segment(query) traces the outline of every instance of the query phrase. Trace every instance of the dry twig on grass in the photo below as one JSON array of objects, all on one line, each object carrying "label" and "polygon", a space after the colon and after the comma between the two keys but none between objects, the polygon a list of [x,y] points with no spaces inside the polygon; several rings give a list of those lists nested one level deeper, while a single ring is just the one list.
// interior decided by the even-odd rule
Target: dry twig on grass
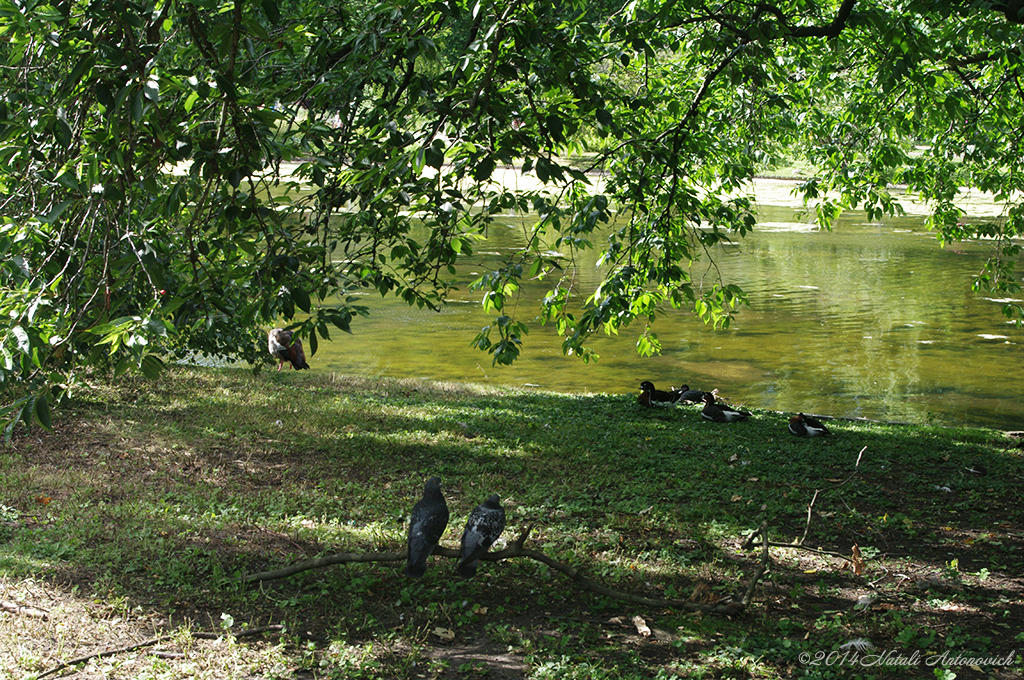
[{"label": "dry twig on grass", "polygon": [[[97,658],[112,656],[155,645],[167,641],[175,639],[178,635],[163,635],[126,646],[85,655],[64,662],[36,676],[37,680],[58,672],[66,668]],[[282,625],[270,625],[241,631],[237,633],[197,632],[188,633],[192,637],[198,639],[215,639],[229,635],[236,638],[245,637],[272,632],[279,632],[285,629]]]},{"label": "dry twig on grass", "polygon": [[0,609],[13,614],[35,618],[48,619],[48,612],[34,607],[22,605],[8,600],[0,600]]}]

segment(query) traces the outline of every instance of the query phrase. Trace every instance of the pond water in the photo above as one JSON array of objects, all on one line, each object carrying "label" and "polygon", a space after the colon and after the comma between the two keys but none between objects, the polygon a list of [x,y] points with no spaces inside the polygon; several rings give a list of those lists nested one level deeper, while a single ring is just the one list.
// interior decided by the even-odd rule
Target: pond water
[{"label": "pond water", "polygon": [[[759,225],[752,235],[714,253],[725,281],[740,285],[751,298],[728,330],[714,330],[682,310],[658,319],[653,328],[663,345],[663,355],[644,359],[634,352],[638,326],[592,342],[601,359],[588,365],[561,353],[560,340],[552,328],[533,323],[520,360],[512,367],[491,366],[490,356],[470,347],[470,340],[490,319],[464,287],[442,313],[414,309],[394,299],[365,295],[372,317],[353,322],[353,335],[336,333],[310,361],[314,369],[352,375],[405,377],[474,382],[568,392],[636,393],[641,380],[651,380],[659,387],[684,384],[706,390],[717,388],[726,401],[750,407],[909,422],[1024,429],[1024,381],[1021,374],[1023,332],[1001,316],[999,303],[970,291],[972,273],[979,271],[991,249],[982,244],[962,244],[942,250],[917,215],[872,224],[854,212],[843,217],[831,232],[818,230],[803,222],[789,199],[784,194],[760,191]],[[477,252],[481,262],[519,244],[520,218],[510,217]],[[517,316],[530,319],[547,286],[526,285]],[[459,274],[467,283],[484,269],[467,265]],[[595,268],[584,264],[582,275],[596,281]],[[695,279],[707,264],[696,264]]]}]

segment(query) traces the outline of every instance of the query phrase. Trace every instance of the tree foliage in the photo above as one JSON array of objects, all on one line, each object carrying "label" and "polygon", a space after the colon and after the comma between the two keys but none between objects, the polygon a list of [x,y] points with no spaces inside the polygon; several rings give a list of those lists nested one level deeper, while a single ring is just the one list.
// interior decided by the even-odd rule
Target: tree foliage
[{"label": "tree foliage", "polygon": [[[260,362],[265,327],[284,319],[312,348],[369,311],[356,294],[372,290],[427,308],[440,308],[455,283],[455,265],[472,254],[496,215],[514,211],[537,216],[523,246],[473,284],[495,319],[471,343],[505,365],[519,356],[527,326],[515,311],[533,318],[538,310],[516,305],[521,281],[540,278],[551,284],[538,313],[563,336],[563,351],[591,360],[588,337],[638,324],[640,353],[659,351],[650,323],[665,307],[688,308],[707,323],[726,326],[744,293],[703,265],[696,277],[690,270],[717,243],[742,236],[755,226],[749,183],[756,170],[783,157],[804,156],[819,172],[799,188],[826,227],[844,209],[864,208],[872,218],[900,212],[898,185],[932,205],[930,224],[943,242],[982,236],[993,243],[993,257],[974,285],[1007,298],[1019,291],[1016,263],[1022,229],[1022,8],[1018,0],[1001,3],[956,0],[728,2],[712,6],[692,0],[634,0],[627,3],[431,0],[326,3],[303,0],[52,0],[0,0],[0,79],[0,378],[9,432],[17,421],[49,423],[49,404],[69,393],[88,369],[158,373],[165,361],[206,355]],[[1006,209],[999,220],[971,223],[955,203],[970,190],[992,192]],[[604,279],[595,290],[580,290],[574,278],[574,260],[584,249],[598,249]],[[544,189],[515,190],[492,181],[505,165],[537,177]],[[572,154],[590,159],[583,169],[563,160]],[[1018,318],[1024,310],[1011,301],[1003,311]]]}]

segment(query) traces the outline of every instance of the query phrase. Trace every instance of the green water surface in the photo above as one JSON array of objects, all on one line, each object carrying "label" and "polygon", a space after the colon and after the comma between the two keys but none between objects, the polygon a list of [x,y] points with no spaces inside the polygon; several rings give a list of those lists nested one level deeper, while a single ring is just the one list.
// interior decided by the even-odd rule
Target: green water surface
[{"label": "green water surface", "polygon": [[[637,393],[640,380],[653,380],[658,387],[684,384],[706,390],[715,388],[732,404],[837,416],[1024,429],[1024,381],[1021,374],[1023,331],[1006,321],[997,302],[971,293],[970,284],[992,249],[984,244],[964,244],[942,250],[919,216],[872,224],[854,213],[842,218],[832,232],[811,228],[789,207],[762,207],[754,234],[714,253],[724,280],[740,285],[751,297],[729,330],[710,329],[686,311],[671,312],[652,327],[663,344],[663,355],[644,359],[634,349],[640,326],[592,342],[601,359],[589,365],[562,354],[555,330],[535,322],[524,340],[524,355],[513,367],[493,367],[489,356],[470,347],[471,338],[491,321],[465,286],[440,313],[411,308],[399,301],[368,293],[363,301],[372,309],[371,319],[357,319],[351,335],[337,334],[309,361],[315,370],[369,376],[415,377],[574,392]],[[468,283],[507,250],[522,244],[522,218],[508,217],[476,252],[477,264],[461,268],[459,276]],[[522,319],[534,318],[548,284],[533,282],[526,286],[515,315]],[[578,263],[584,285],[598,280],[594,261]],[[708,263],[697,263],[693,278],[703,275]]]}]

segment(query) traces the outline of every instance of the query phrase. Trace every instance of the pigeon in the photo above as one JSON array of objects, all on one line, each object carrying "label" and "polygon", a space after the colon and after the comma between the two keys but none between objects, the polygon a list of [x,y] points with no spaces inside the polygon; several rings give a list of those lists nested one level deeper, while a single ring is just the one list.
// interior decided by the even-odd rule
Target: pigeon
[{"label": "pigeon", "polygon": [[440,488],[440,478],[435,476],[426,481],[423,497],[413,506],[410,522],[408,537],[408,551],[406,575],[413,578],[418,578],[424,575],[428,558],[436,548],[449,520],[449,510]]},{"label": "pigeon", "polygon": [[297,337],[293,337],[293,332],[285,329],[275,328],[268,333],[268,348],[271,355],[279,360],[278,370],[280,371],[285,361],[289,361],[295,370],[307,369],[311,368],[306,361],[301,341]]},{"label": "pigeon", "polygon": [[715,403],[715,397],[710,393],[705,393],[703,400],[705,404],[702,413],[702,417],[708,420],[716,422],[732,422],[745,419],[751,415],[750,413],[733,409],[727,406]]},{"label": "pigeon", "polygon": [[815,418],[800,413],[790,418],[788,428],[791,433],[797,436],[806,437],[814,437],[832,434],[825,425]]},{"label": "pigeon", "polygon": [[461,540],[460,559],[456,568],[459,576],[465,578],[472,578],[476,573],[481,555],[485,554],[501,534],[505,527],[505,512],[499,502],[499,495],[491,494],[484,502],[473,509],[468,518]]},{"label": "pigeon", "polygon": [[638,403],[646,407],[657,407],[674,406],[679,397],[676,393],[656,389],[651,381],[644,381],[640,383],[641,394],[638,398]]}]

